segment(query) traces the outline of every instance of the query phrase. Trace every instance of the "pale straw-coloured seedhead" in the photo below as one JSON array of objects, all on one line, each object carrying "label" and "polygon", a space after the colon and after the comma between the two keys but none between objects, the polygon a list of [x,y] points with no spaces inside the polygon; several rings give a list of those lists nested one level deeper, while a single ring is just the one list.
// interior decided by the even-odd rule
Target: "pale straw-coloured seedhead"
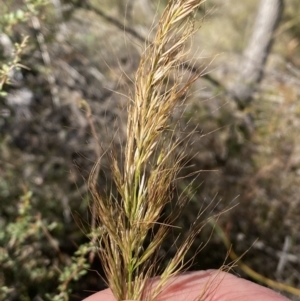
[{"label": "pale straw-coloured seedhead", "polygon": [[183,103],[188,89],[201,74],[194,74],[182,76],[182,63],[185,59],[187,52],[186,43],[195,31],[194,23],[197,10],[203,2],[202,0],[170,0],[160,19],[153,43],[147,46],[141,58],[135,79],[135,93],[128,106],[127,141],[124,152],[123,163],[121,167],[112,151],[110,157],[112,176],[117,189],[118,195],[110,194],[108,198],[99,194],[93,181],[90,186],[94,201],[96,205],[102,236],[99,242],[99,252],[107,278],[108,285],[118,301],[125,300],[135,300],[152,301],[159,295],[168,281],[182,269],[185,256],[196,236],[202,230],[203,224],[197,219],[191,227],[190,234],[184,243],[178,249],[176,254],[168,263],[153,287],[149,286],[149,279],[157,274],[161,260],[158,251],[172,224],[184,206],[188,198],[184,198],[178,201],[177,207],[161,222],[160,218],[165,207],[171,200],[175,188],[174,184],[184,160],[184,154],[175,153],[176,148],[180,142],[174,133],[169,129],[170,119],[175,107]]}]

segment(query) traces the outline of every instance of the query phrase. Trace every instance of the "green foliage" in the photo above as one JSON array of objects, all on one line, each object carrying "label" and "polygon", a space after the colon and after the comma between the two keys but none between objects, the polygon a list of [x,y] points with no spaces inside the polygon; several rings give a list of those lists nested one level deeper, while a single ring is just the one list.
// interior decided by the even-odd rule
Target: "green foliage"
[{"label": "green foliage", "polygon": [[[87,270],[90,266],[87,260],[87,254],[91,252],[93,248],[91,242],[80,245],[69,262],[64,262],[60,265],[51,263],[47,257],[47,252],[59,251],[56,240],[49,234],[58,227],[56,222],[50,223],[42,219],[41,214],[33,214],[32,201],[31,203],[32,192],[26,191],[18,203],[18,213],[16,219],[0,229],[0,265],[2,269],[0,273],[0,300],[12,300],[17,296],[22,300],[31,300],[28,292],[30,287],[35,286],[38,295],[42,296],[45,295],[48,300],[63,301],[67,301],[72,291],[71,284],[72,281],[77,281],[86,274]],[[47,294],[47,282],[54,282],[58,278],[57,294]]]},{"label": "green foliage", "polygon": [[0,96],[6,96],[6,92],[4,91],[3,90],[3,85],[6,84],[10,84],[10,80],[9,77],[11,73],[15,69],[17,69],[21,67],[26,68],[26,67],[21,64],[20,65],[21,55],[23,51],[26,46],[28,40],[28,36],[24,37],[22,42],[21,44],[17,43],[15,45],[15,51],[16,52],[12,53],[12,58],[5,63],[3,62],[0,67]]},{"label": "green foliage", "polygon": [[27,290],[27,286],[34,284],[37,286],[45,280],[49,280],[56,276],[55,270],[50,268],[47,258],[41,253],[42,245],[45,243],[47,235],[56,228],[57,224],[45,222],[39,214],[35,215],[32,214],[32,207],[31,200],[32,194],[30,191],[26,191],[18,203],[17,216],[14,221],[2,226],[0,232],[0,244],[1,246],[0,265],[2,269],[0,276],[1,294],[2,301],[6,298],[12,298],[15,296],[19,296],[21,300],[28,300]]},{"label": "green foliage", "polygon": [[[11,8],[15,5],[14,1],[5,4],[3,3],[1,8],[2,10],[0,16],[0,32],[7,35],[7,38],[12,37],[13,39],[13,28],[18,25],[20,25],[30,20],[34,16],[40,14],[43,7],[50,2],[47,0],[23,0],[22,5],[14,10]],[[14,69],[17,69],[24,66],[20,64],[21,55],[24,51],[25,47],[27,46],[29,37],[25,35],[22,39],[21,43],[15,43],[13,53],[9,54],[8,58],[4,58],[4,60],[0,61],[0,96],[6,96],[6,92],[2,91],[4,84],[9,84],[9,77],[12,73]]]},{"label": "green foliage", "polygon": [[13,27],[27,21],[34,15],[38,15],[40,12],[41,8],[48,4],[50,2],[47,0],[24,0],[23,5],[15,10],[11,10],[12,4],[11,2],[10,5],[6,4],[2,4],[3,8],[2,6],[3,11],[0,17],[0,31],[7,33],[11,33]]},{"label": "green foliage", "polygon": [[68,301],[69,297],[73,290],[69,287],[70,281],[77,281],[83,276],[87,273],[87,269],[90,268],[90,264],[89,264],[87,259],[87,255],[92,251],[93,247],[91,242],[80,245],[78,249],[74,254],[74,255],[71,259],[71,264],[65,267],[60,273],[59,280],[58,293],[55,295],[46,294],[47,299],[54,301]]}]

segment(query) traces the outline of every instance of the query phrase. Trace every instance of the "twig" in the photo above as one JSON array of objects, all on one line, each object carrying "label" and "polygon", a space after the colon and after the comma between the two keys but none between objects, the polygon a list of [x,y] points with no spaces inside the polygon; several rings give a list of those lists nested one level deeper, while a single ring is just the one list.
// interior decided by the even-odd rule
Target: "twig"
[{"label": "twig", "polygon": [[286,236],[285,238],[283,248],[280,257],[277,267],[276,272],[277,276],[281,276],[280,275],[284,269],[285,266],[288,260],[287,259],[287,252],[288,252],[291,245],[291,240],[289,236]]}]

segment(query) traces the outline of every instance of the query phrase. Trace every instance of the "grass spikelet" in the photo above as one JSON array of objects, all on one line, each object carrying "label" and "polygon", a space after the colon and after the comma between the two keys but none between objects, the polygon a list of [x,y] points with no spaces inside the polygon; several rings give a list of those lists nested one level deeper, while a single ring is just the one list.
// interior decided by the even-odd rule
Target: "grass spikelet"
[{"label": "grass spikelet", "polygon": [[[183,162],[184,155],[175,155],[175,149],[179,142],[167,129],[170,123],[170,117],[175,107],[185,98],[187,90],[200,75],[192,75],[185,81],[179,66],[187,53],[185,46],[186,42],[194,32],[194,19],[197,9],[203,1],[199,0],[170,0],[161,17],[153,43],[147,47],[142,56],[135,78],[135,94],[128,106],[127,141],[123,158],[124,164],[120,167],[115,156],[111,153],[111,168],[118,195],[111,194],[106,198],[99,194],[93,181],[89,182],[95,203],[102,233],[99,250],[109,286],[118,301],[129,299],[135,300],[152,301],[160,293],[167,281],[181,269],[184,257],[196,235],[201,229],[202,225],[196,221],[186,242],[179,248],[177,253],[162,272],[157,284],[152,290],[145,293],[146,281],[156,274],[159,266],[158,250],[167,234],[170,227],[180,212],[187,199],[179,201],[177,208],[165,218],[163,223],[159,223],[164,207],[171,201],[174,190],[174,184]],[[150,243],[145,239],[150,236]],[[92,171],[91,180],[94,175]]]}]

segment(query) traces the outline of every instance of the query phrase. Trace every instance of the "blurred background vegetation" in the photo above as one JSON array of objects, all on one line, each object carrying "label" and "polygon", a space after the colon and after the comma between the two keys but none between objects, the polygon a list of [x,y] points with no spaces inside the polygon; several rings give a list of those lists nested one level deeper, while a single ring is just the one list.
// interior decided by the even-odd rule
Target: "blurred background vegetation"
[{"label": "blurred background vegetation", "polygon": [[[116,151],[121,152],[126,136],[126,96],[133,93],[133,81],[145,40],[151,40],[159,14],[168,1],[142,0],[0,0],[0,201],[0,300],[79,300],[104,286],[101,264],[94,254],[96,235],[91,229],[93,217],[90,209],[87,179],[93,165],[102,151],[109,148],[113,139]],[[193,269],[220,268],[228,252],[222,240],[226,235],[238,255],[248,251],[241,260],[260,275],[294,288],[300,287],[300,101],[300,2],[296,0],[246,0],[208,0],[198,13],[201,27],[191,44],[191,58],[203,75],[194,85],[181,122],[187,131],[198,129],[193,136],[193,149],[188,154],[190,162],[182,172],[184,176],[203,169],[195,181],[195,191],[190,204],[179,221],[183,234],[196,216],[199,209],[215,199],[217,205],[212,209],[217,212],[239,203],[217,222],[221,230],[214,233],[207,246],[195,259]],[[105,192],[111,187],[109,171],[104,161],[103,168],[99,173],[99,189]],[[189,256],[208,238],[209,229],[198,239]],[[236,267],[235,272],[254,281],[260,280],[243,269]],[[189,177],[178,182],[178,194],[188,185]],[[298,299],[295,295],[282,291],[293,300]],[[277,10],[266,9],[267,5],[277,6]],[[161,252],[173,252],[166,245]],[[97,136],[96,140],[91,125],[95,126]]]}]

